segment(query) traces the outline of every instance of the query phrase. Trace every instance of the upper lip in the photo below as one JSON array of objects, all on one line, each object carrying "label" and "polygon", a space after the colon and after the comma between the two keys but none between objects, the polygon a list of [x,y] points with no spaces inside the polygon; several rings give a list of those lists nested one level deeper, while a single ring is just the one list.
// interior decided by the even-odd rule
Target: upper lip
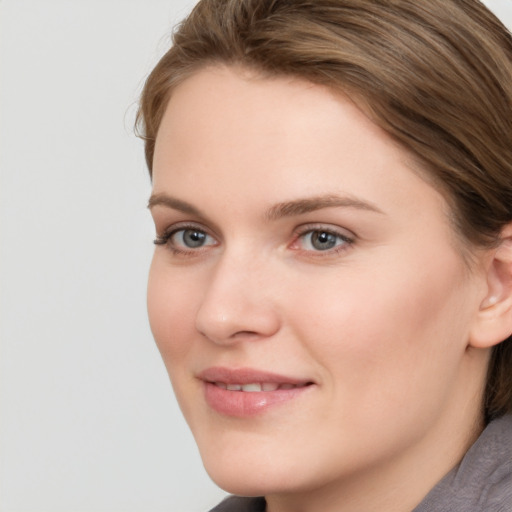
[{"label": "upper lip", "polygon": [[207,382],[221,382],[227,384],[239,384],[264,383],[290,384],[297,385],[304,385],[312,383],[311,380],[292,377],[245,367],[241,368],[211,367],[202,371],[198,374],[198,378]]}]

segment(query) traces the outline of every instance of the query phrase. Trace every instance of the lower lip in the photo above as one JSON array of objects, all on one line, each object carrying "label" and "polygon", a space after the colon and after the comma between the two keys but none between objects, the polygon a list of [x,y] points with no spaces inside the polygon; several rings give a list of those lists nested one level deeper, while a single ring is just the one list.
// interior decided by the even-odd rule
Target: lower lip
[{"label": "lower lip", "polygon": [[264,413],[269,409],[281,404],[287,403],[299,396],[312,386],[306,386],[289,389],[280,389],[268,392],[253,392],[233,391],[227,390],[209,382],[205,382],[205,395],[207,404],[217,412],[224,415],[236,417],[249,417]]}]

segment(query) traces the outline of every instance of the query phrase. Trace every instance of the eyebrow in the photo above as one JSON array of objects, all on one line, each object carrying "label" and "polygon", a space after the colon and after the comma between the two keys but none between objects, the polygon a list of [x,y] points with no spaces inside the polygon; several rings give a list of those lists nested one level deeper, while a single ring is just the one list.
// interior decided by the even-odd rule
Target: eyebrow
[{"label": "eyebrow", "polygon": [[199,209],[186,202],[176,198],[174,198],[164,193],[157,194],[152,194],[149,199],[148,204],[149,210],[155,206],[164,206],[188,214],[196,216],[203,216]]},{"label": "eyebrow", "polygon": [[[265,213],[265,218],[270,221],[274,221],[284,217],[297,216],[321,209],[337,207],[352,208],[383,214],[382,210],[372,203],[350,196],[326,195],[307,198],[303,198],[279,203],[269,208]],[[151,195],[148,204],[149,210],[155,206],[164,206],[191,215],[200,217],[204,217],[203,213],[194,206],[186,202],[163,193]]]},{"label": "eyebrow", "polygon": [[284,217],[293,216],[304,214],[321,209],[334,207],[353,208],[383,214],[382,210],[372,203],[349,196],[326,195],[300,199],[279,203],[273,206],[266,212],[265,217],[269,220],[277,220]]}]

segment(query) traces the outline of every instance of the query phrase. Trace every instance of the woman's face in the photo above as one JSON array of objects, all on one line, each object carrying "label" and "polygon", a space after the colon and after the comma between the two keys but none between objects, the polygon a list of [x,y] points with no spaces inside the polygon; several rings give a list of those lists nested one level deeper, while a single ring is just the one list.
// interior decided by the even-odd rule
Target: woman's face
[{"label": "woman's face", "polygon": [[484,370],[475,363],[468,346],[472,321],[485,292],[482,280],[465,266],[444,197],[409,168],[407,154],[345,97],[320,86],[292,78],[263,78],[231,68],[213,67],[200,71],[175,88],[158,133],[154,160],[153,195],[150,204],[158,238],[149,279],[148,302],[151,327],[184,414],[197,441],[206,468],[216,483],[232,492],[251,495],[313,490],[387,468],[390,474],[440,450],[477,405]]}]

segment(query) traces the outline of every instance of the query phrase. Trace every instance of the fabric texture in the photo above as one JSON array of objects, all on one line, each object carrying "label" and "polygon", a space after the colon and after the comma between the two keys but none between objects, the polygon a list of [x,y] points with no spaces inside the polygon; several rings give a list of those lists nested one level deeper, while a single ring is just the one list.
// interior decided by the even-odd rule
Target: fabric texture
[{"label": "fabric texture", "polygon": [[468,451],[460,464],[448,473],[430,492],[421,503],[413,512],[512,512],[512,415],[507,415],[490,423],[475,443]]},{"label": "fabric texture", "polygon": [[[461,462],[446,475],[427,495],[424,499],[412,512],[512,512],[512,415],[507,415],[490,423],[464,457]],[[264,498],[248,498],[232,496],[226,499],[209,512],[265,512],[266,507]]]}]

